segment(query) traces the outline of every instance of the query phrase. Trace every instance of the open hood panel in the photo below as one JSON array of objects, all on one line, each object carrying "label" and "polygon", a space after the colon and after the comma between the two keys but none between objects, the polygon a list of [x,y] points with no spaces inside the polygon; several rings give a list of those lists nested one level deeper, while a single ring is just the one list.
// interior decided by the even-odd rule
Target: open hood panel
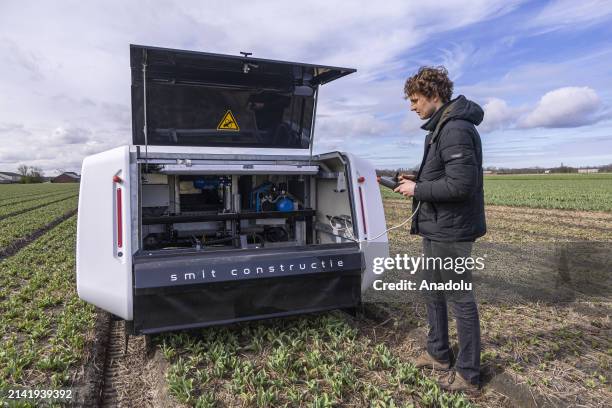
[{"label": "open hood panel", "polygon": [[253,147],[270,148],[297,148],[308,149],[312,140],[311,136],[318,86],[351,73],[353,69],[216,54],[131,45],[130,54],[132,77],[132,125],[133,145],[193,146]]}]

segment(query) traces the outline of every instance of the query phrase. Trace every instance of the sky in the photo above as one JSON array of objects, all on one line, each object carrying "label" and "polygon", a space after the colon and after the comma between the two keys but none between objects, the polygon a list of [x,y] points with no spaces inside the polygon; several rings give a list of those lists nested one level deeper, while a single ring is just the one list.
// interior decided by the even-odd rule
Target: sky
[{"label": "sky", "polygon": [[50,176],[61,170],[80,172],[83,157],[132,142],[131,117],[129,43],[237,55],[242,51],[252,52],[254,57],[356,68],[357,72],[320,87],[314,149],[318,153],[335,150],[348,151],[370,160],[377,168],[412,168],[421,162],[425,132],[403,95],[404,81],[424,65],[445,65],[454,83],[454,97],[462,94],[484,107],[485,119],[478,129],[482,139],[484,166],[508,167],[595,166],[612,162],[612,1],[544,1],[492,0],[415,2],[390,0],[383,3],[367,1],[186,1],[24,1],[0,0],[0,171],[15,171],[20,164],[40,167]]}]

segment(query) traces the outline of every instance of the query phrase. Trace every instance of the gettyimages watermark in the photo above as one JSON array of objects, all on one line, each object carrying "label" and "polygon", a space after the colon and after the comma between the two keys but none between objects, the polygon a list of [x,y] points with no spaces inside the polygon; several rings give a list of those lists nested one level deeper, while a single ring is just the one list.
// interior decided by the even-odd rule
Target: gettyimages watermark
[{"label": "gettyimages watermark", "polygon": [[[423,302],[423,297],[434,293],[441,294],[447,298],[469,291],[480,302],[501,305],[514,305],[529,302],[543,302],[551,304],[571,303],[578,300],[592,302],[607,302],[612,296],[612,253],[608,242],[584,241],[554,242],[490,242],[482,241],[469,246],[456,245],[451,247],[449,256],[429,256],[421,242],[406,242],[387,249],[373,247],[379,252],[367,261],[370,272],[361,298],[366,303],[402,303]],[[434,246],[435,255],[439,255],[444,246]]]},{"label": "gettyimages watermark", "polygon": [[482,256],[451,257],[429,256],[422,254],[418,256],[411,256],[405,253],[389,257],[377,257],[373,259],[373,273],[378,276],[390,270],[403,272],[413,276],[419,273],[426,276],[415,276],[420,279],[402,279],[395,281],[387,282],[382,279],[375,279],[372,283],[372,288],[377,291],[389,290],[394,291],[471,291],[473,283],[471,277],[471,271],[478,270],[484,270],[486,255]]}]

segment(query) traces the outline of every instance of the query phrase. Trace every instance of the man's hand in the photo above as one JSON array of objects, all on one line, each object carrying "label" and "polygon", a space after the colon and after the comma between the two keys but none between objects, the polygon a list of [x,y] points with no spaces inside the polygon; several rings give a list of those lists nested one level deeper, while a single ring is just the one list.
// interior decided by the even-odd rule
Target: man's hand
[{"label": "man's hand", "polygon": [[410,180],[406,179],[402,179],[401,181],[400,179],[400,185],[393,191],[396,192],[400,193],[403,195],[407,197],[411,197],[414,195],[414,191],[416,183]]}]

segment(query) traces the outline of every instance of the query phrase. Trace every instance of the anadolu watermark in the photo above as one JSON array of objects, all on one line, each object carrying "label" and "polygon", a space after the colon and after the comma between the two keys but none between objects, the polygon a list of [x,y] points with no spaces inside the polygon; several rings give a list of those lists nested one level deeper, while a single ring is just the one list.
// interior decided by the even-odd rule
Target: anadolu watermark
[{"label": "anadolu watermark", "polygon": [[386,282],[381,279],[374,280],[372,284],[373,289],[379,291],[385,290],[400,291],[472,291],[471,272],[475,270],[484,270],[486,255],[482,257],[427,257],[423,254],[419,256],[410,256],[406,254],[397,254],[393,257],[378,257],[373,259],[373,273],[380,276],[387,271],[394,270],[407,272],[411,275],[422,274],[418,280],[403,279],[393,282]]}]

